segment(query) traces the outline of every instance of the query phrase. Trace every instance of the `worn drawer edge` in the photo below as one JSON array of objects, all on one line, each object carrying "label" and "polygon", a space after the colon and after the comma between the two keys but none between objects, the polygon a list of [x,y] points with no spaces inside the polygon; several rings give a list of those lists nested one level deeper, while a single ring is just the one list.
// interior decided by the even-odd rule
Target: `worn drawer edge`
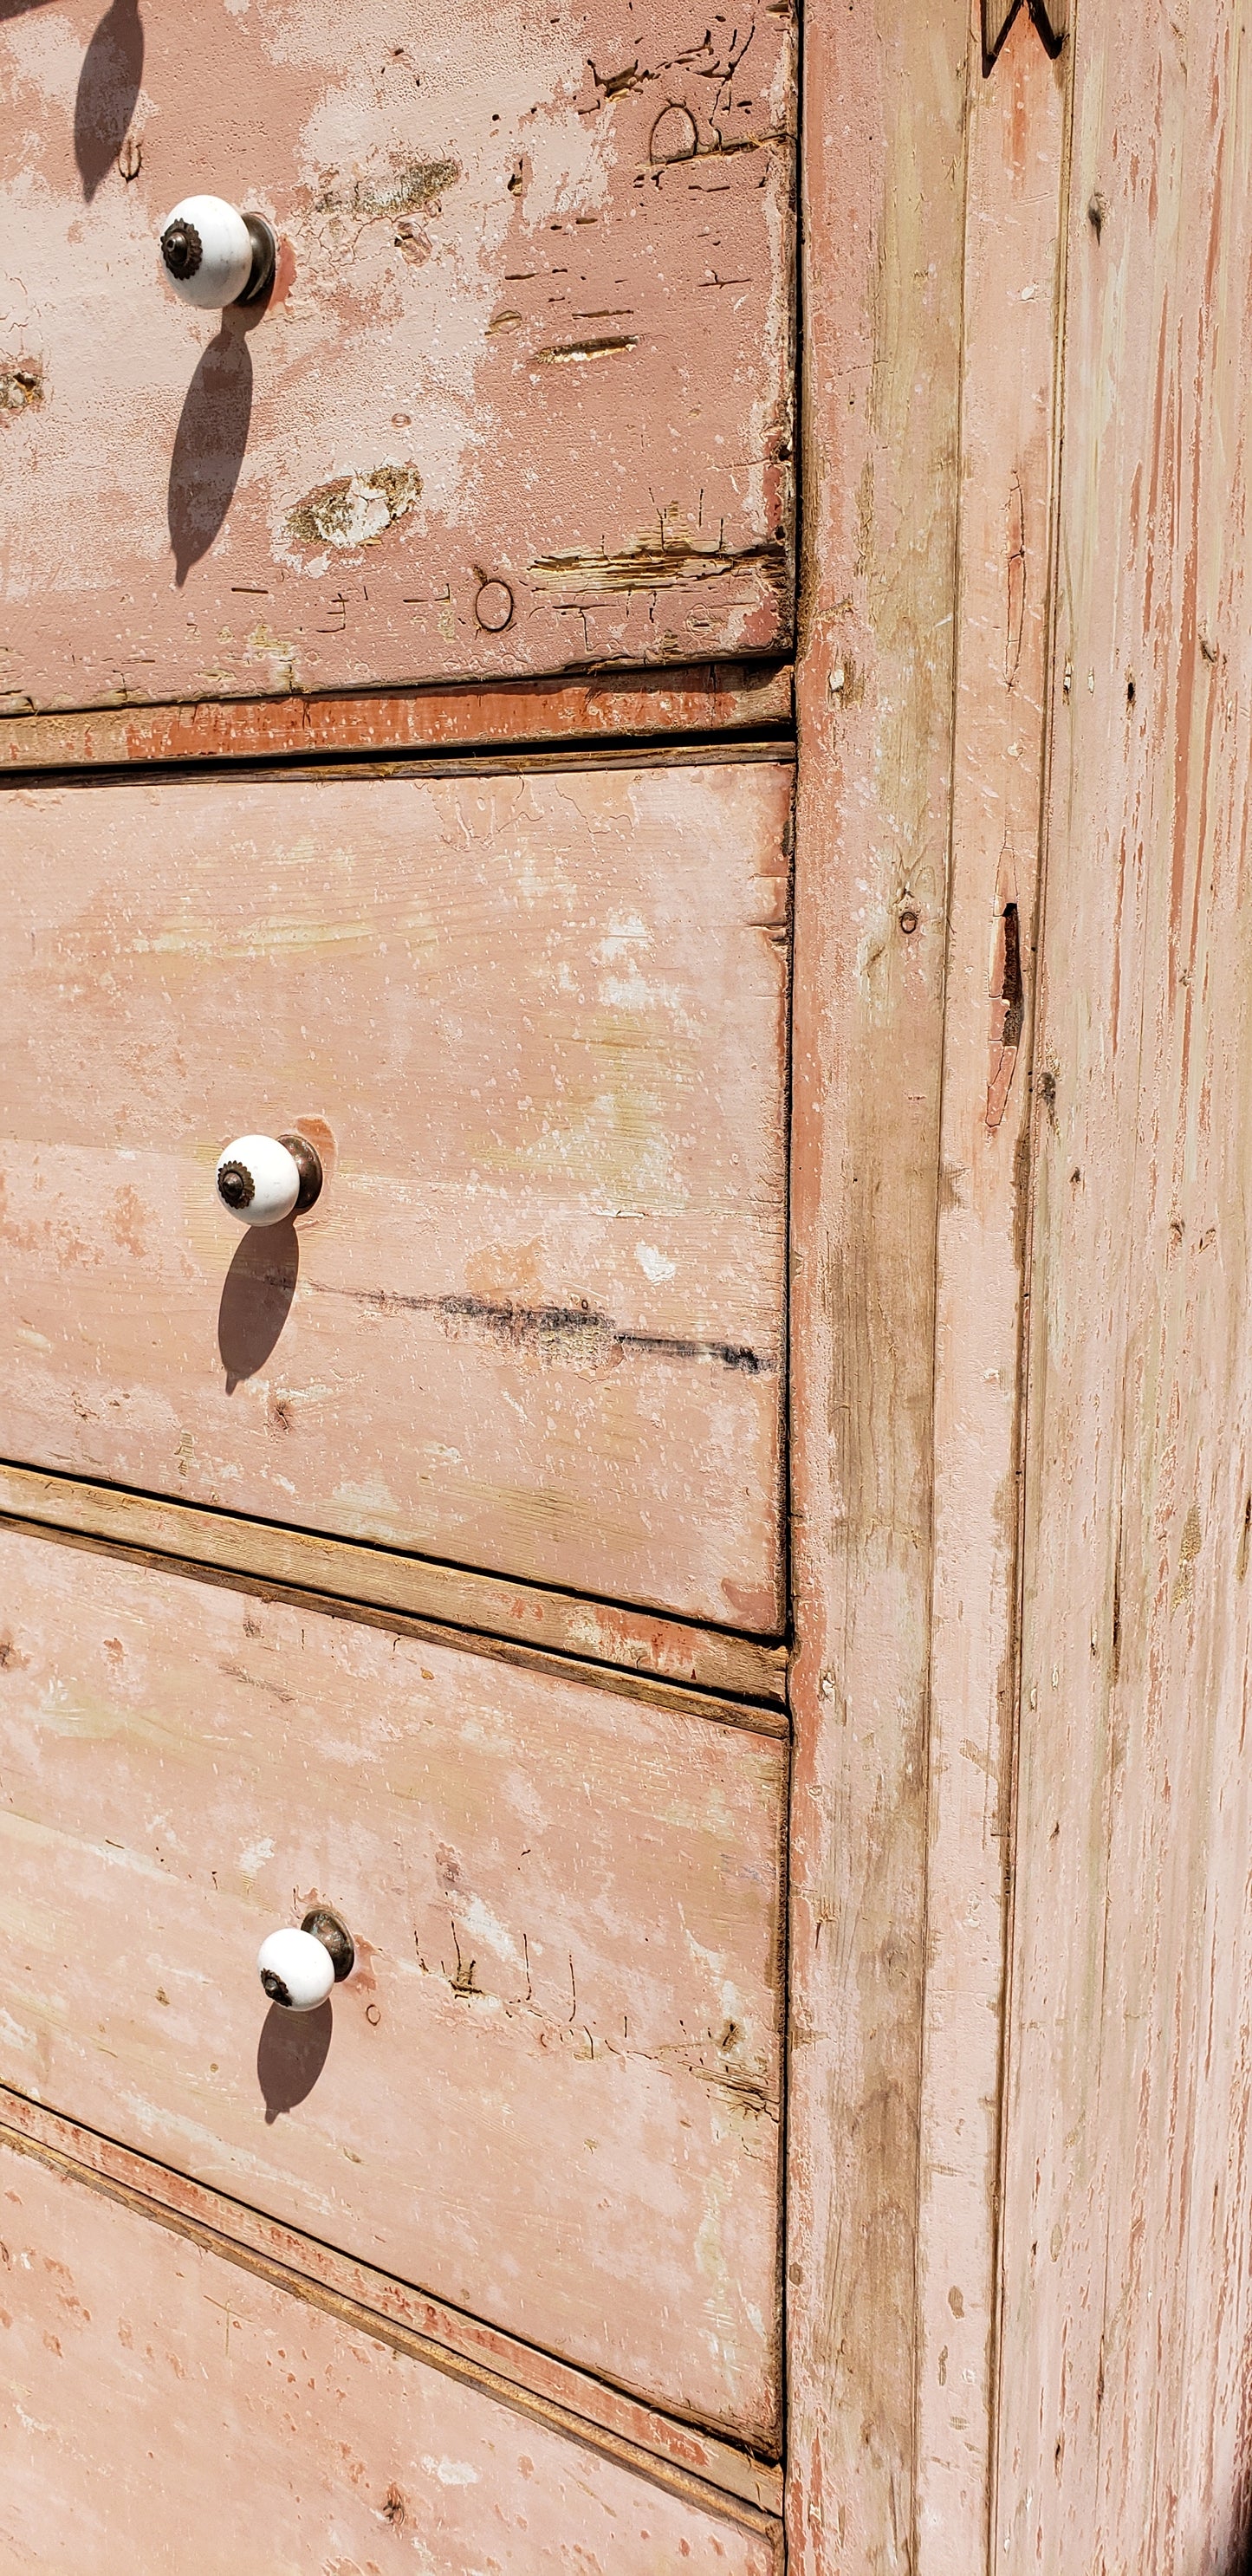
[{"label": "worn drawer edge", "polygon": [[407,2356],[482,2389],[484,2393],[604,2453],[670,2490],[753,2530],[769,2531],[782,2509],[783,2471],[724,2440],[657,2413],[555,2359],[272,2220],[205,2185],[190,2180],[0,2086],[0,2145],[58,2171]]},{"label": "worn drawer edge", "polygon": [[685,734],[719,735],[792,722],[793,701],[791,664],[676,666],[665,672],[594,673],[551,681],[531,680],[488,687],[465,684],[444,687],[149,705],[124,704],[77,711],[17,714],[0,718],[0,771],[322,755],[360,755],[559,742],[608,742]]},{"label": "worn drawer edge", "polygon": [[[754,1704],[744,1722],[784,1734],[788,1655],[785,1647],[438,1562],[31,1468],[0,1462],[0,1517],[323,1596],[330,1603],[356,1604],[460,1632],[460,1642],[500,1640],[630,1676]],[[734,1721],[731,1707],[716,1713]]]}]

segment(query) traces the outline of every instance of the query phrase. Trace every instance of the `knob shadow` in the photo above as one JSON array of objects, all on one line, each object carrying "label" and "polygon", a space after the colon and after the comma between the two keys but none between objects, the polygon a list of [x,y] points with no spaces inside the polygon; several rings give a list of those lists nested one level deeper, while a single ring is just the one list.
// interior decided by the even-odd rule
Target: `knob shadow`
[{"label": "knob shadow", "polygon": [[246,336],[267,310],[265,301],[247,309],[229,307],[221,313],[218,335],[203,352],[185,397],[171,454],[167,499],[167,522],[179,589],[218,536],[234,496],[247,445],[253,400],[253,369]]},{"label": "knob shadow", "polygon": [[299,1271],[299,1239],[294,1224],[289,1220],[245,1233],[236,1249],[223,1286],[218,1315],[218,1344],[228,1395],[263,1366],[277,1345],[294,1299]]},{"label": "knob shadow", "polygon": [[122,148],[140,91],[144,58],[144,36],[137,0],[113,0],[96,28],[83,59],[75,103],[74,150],[85,199],[89,204]]},{"label": "knob shadow", "polygon": [[298,2014],[272,2004],[262,2025],[257,2054],[257,2078],[265,2103],[265,2125],[270,2125],[304,2101],[313,2089],[323,2069],[330,2047],[333,2028],[332,2004],[328,2000],[312,2012]]}]

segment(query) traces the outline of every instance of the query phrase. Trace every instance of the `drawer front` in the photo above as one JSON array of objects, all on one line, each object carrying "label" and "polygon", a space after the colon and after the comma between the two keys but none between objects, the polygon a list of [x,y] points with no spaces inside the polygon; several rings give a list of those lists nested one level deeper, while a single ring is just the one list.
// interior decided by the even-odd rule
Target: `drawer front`
[{"label": "drawer front", "polygon": [[357,2576],[397,2565],[430,2576],[537,2576],[558,2568],[615,2576],[778,2576],[778,2542],[637,2474],[619,2462],[389,2347],[77,2181],[0,2145],[0,2403],[5,2465],[0,2487],[0,2551],[6,2571],[61,2570],[91,2576]]},{"label": "drawer front", "polygon": [[[163,19],[119,1],[70,0],[54,14],[9,11],[0,33],[0,95],[17,149],[0,195],[3,262],[0,423],[6,485],[23,493],[8,545],[0,707],[214,696],[783,650],[790,627],[792,28],[776,0],[715,20],[683,0],[595,0],[554,13],[547,0],[439,0],[416,16],[406,0],[364,0],[352,9],[266,0]],[[163,276],[157,239],[174,204],[204,191],[266,217],[279,239],[276,285],[267,308],[193,312]]]},{"label": "drawer front", "polygon": [[[778,2415],[780,1865],[786,1750],[766,1736],[360,1624],[10,1532],[0,1534],[1,2082],[673,2411],[769,2444]],[[355,1937],[359,1963],[328,2005],[303,2017],[266,2007],[255,1965],[260,1940],[318,1902],[335,1908]]]},{"label": "drawer front", "polygon": [[[770,761],[496,776],[227,780],[10,791],[5,818],[13,861],[0,941],[8,1138],[0,1148],[0,1380],[9,1457],[767,1633],[783,1620],[780,1493],[787,897],[784,846],[791,770]],[[322,1142],[329,1178],[306,1219],[242,1231],[217,1201],[215,1158],[233,1136],[303,1125]]]}]

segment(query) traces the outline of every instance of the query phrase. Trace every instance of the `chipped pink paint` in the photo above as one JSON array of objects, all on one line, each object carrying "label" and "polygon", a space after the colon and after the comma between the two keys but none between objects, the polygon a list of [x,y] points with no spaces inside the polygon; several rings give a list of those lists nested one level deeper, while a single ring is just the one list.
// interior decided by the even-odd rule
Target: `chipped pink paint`
[{"label": "chipped pink paint", "polygon": [[[790,219],[794,69],[788,13],[758,0],[732,22],[683,5],[598,0],[555,14],[544,0],[440,0],[416,21],[405,0],[303,0],[140,20],[115,6],[94,43],[99,0],[69,0],[54,12],[34,5],[0,25],[0,76],[13,152],[0,195],[0,471],[15,508],[5,547],[0,711],[553,670],[604,658],[643,662],[782,648],[790,631]],[[172,204],[203,189],[265,214],[282,239],[277,286],[267,311],[196,314],[178,303],[160,271],[156,237]]]},{"label": "chipped pink paint", "polygon": [[[0,1532],[0,1875],[5,1889],[0,2081],[672,2411],[771,2446],[778,2436],[782,1824],[787,1750],[776,1740],[592,1687],[177,1575]],[[266,2005],[254,1963],[261,1938],[318,1901],[351,1928],[358,1965],[321,2013],[299,2020]]]},{"label": "chipped pink paint", "polygon": [[617,2460],[392,2348],[347,2320],[288,2297],[283,2288],[25,2156],[0,2149],[0,2226],[4,2238],[0,2323],[5,2472],[0,2488],[0,2550],[10,2575],[65,2570],[67,2576],[231,2576],[299,2568],[346,2576],[398,2566],[452,2576],[504,2568],[510,2576],[541,2576],[560,2568],[623,2576],[782,2576],[779,2538],[762,2517],[733,2518],[694,2490],[672,2492]]},{"label": "chipped pink paint", "polygon": [[[492,776],[219,780],[13,791],[6,822],[22,858],[0,932],[0,991],[15,1034],[5,1089],[0,1360],[7,1454],[155,1492],[766,1632],[783,1622],[780,1522],[787,892],[784,850],[791,768],[775,760]],[[232,1135],[284,1131],[311,1115],[338,1148],[322,1199],[300,1224],[243,1236],[215,1200],[214,1164]]]}]

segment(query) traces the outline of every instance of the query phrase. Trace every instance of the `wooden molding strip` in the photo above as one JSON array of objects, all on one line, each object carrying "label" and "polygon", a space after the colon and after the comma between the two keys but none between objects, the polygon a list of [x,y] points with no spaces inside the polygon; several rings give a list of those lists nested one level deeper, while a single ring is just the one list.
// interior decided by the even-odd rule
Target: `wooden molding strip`
[{"label": "wooden molding strip", "polygon": [[111,706],[76,712],[33,713],[0,719],[0,769],[14,770],[323,755],[361,755],[672,735],[731,733],[791,722],[791,665],[727,663],[675,668],[655,675],[605,673],[498,685],[213,701],[179,705]]},{"label": "wooden molding strip", "polygon": [[782,2470],[719,2438],[674,2421],[548,2355],[266,2217],[216,2190],[159,2165],[0,2087],[0,2145],[38,2161],[414,2360],[482,2389],[486,2394],[605,2454],[696,2504],[770,2536],[782,2506]]},{"label": "wooden molding strip", "polygon": [[[462,1644],[493,1639],[570,1658],[634,1679],[756,1704],[739,1721],[784,1735],[788,1653],[785,1647],[443,1563],[11,1464],[0,1463],[0,1517],[118,1546],[323,1597],[322,1605],[353,1604],[463,1632]],[[709,1713],[733,1723],[736,1710],[716,1704]]]}]

